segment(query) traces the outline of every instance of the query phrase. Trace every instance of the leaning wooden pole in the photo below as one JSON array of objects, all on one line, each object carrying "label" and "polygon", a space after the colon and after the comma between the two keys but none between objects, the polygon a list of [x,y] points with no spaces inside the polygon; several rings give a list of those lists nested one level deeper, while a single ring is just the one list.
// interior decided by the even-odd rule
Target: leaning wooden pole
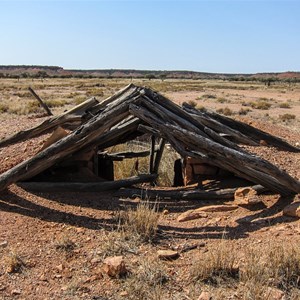
[{"label": "leaning wooden pole", "polygon": [[42,107],[43,107],[47,114],[47,115],[52,116],[53,114],[48,106],[36,93],[30,86],[28,89],[31,93],[38,101]]}]

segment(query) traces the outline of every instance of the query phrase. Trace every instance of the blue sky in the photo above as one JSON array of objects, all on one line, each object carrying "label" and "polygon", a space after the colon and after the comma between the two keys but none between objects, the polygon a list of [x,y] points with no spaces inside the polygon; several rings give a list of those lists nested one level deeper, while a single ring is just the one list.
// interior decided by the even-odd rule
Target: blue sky
[{"label": "blue sky", "polygon": [[112,68],[160,70],[188,70],[225,73],[243,73],[293,71],[300,71],[300,1],[273,1],[269,0],[251,1],[179,1],[145,1],[70,1],[6,1],[0,0],[0,64],[22,64],[55,65],[67,68],[95,69]]}]

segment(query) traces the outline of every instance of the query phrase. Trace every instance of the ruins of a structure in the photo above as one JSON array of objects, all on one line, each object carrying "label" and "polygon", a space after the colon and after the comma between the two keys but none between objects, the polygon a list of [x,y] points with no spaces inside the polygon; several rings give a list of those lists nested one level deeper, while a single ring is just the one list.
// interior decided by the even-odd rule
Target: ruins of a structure
[{"label": "ruins of a structure", "polygon": [[[61,191],[68,190],[82,190],[95,191],[125,187],[142,182],[154,182],[158,174],[159,166],[166,141],[184,158],[192,158],[197,160],[198,164],[204,164],[228,171],[257,185],[257,189],[266,189],[284,195],[300,193],[300,182],[285,172],[269,162],[246,151],[239,145],[246,145],[259,146],[262,141],[266,144],[282,150],[300,152],[299,148],[293,146],[279,138],[275,137],[246,124],[212,112],[201,112],[186,104],[182,108],[151,89],[137,86],[131,84],[116,94],[101,102],[93,98],[58,116],[52,116],[41,124],[28,130],[22,131],[0,141],[0,148],[56,130],[55,139],[47,143],[39,153],[0,175],[0,192],[13,183],[18,183],[27,187],[40,190],[44,189]],[[113,161],[112,156],[116,159],[144,155],[150,155],[150,170],[148,174],[117,181],[113,181],[105,170],[111,168],[111,164],[106,161]],[[112,155],[104,151],[109,147],[132,140],[146,133],[152,136],[151,151],[142,153],[122,153]],[[228,197],[232,196],[233,190],[209,192],[197,189],[196,193],[181,191],[169,193],[168,196],[188,198],[209,198]],[[59,170],[71,170],[75,167],[81,166],[86,172],[81,171],[81,179],[62,179],[56,182],[47,179],[54,176],[60,177]],[[156,150],[155,139],[161,139]],[[96,179],[101,175],[106,181]],[[34,181],[39,177],[39,182]],[[163,193],[159,194],[164,197]]]}]

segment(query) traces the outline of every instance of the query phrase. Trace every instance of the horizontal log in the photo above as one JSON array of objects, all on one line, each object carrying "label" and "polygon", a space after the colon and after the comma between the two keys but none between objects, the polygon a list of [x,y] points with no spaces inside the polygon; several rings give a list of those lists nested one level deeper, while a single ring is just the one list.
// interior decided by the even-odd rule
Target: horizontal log
[{"label": "horizontal log", "polygon": [[[234,199],[234,194],[238,187],[236,188],[232,188],[222,189],[214,191],[209,191],[196,189],[192,190],[169,190],[147,189],[121,189],[115,193],[115,196],[122,198],[134,198],[138,197],[142,199],[151,199],[158,200],[162,199],[167,200],[165,199],[176,200],[229,200]],[[267,191],[267,189],[260,185],[255,185],[250,187],[255,190],[256,190],[258,194]]]},{"label": "horizontal log", "polygon": [[157,178],[157,174],[141,174],[141,175],[120,180],[113,181],[91,182],[19,182],[18,184],[22,189],[38,192],[99,192],[111,190],[114,190],[125,187],[129,187],[135,184],[142,183],[151,182]]}]

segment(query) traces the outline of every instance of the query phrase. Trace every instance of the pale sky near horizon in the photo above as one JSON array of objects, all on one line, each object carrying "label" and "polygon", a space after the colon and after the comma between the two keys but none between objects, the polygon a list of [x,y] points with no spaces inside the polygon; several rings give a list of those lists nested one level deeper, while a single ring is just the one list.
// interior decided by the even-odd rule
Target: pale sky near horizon
[{"label": "pale sky near horizon", "polygon": [[224,73],[242,73],[300,71],[300,0],[291,1],[287,0],[233,1],[228,0],[218,1],[149,0],[131,1],[79,1],[48,1],[44,0],[38,1],[0,1],[0,26],[1,30],[0,49],[0,65],[51,65],[60,66],[66,69],[110,69],[187,70]]}]

